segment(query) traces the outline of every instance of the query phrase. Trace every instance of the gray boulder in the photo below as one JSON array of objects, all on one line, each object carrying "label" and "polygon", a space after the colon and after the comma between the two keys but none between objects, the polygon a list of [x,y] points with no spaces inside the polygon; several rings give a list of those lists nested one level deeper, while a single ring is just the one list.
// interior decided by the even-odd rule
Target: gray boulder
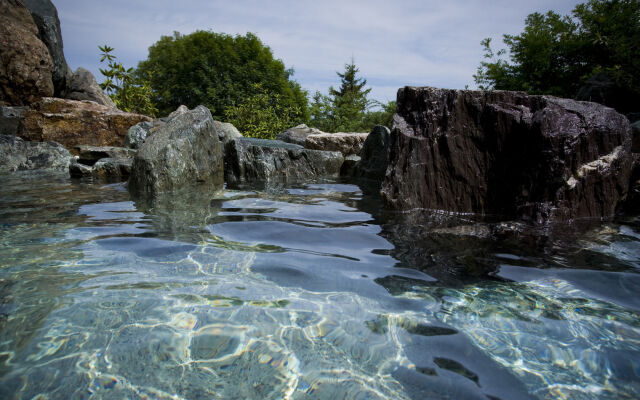
[{"label": "gray boulder", "polygon": [[154,125],[152,122],[144,121],[131,127],[128,131],[125,138],[124,146],[131,149],[137,149],[146,139]]},{"label": "gray boulder", "polygon": [[67,99],[76,100],[80,101],[85,100],[93,101],[99,104],[112,108],[116,108],[115,104],[109,96],[105,94],[90,71],[87,70],[79,66],[73,74],[70,81],[67,95],[66,96]]},{"label": "gray boulder", "polygon": [[309,128],[306,124],[302,124],[295,127],[286,130],[279,134],[276,139],[278,140],[303,146],[305,145],[305,141],[308,136],[314,134],[320,134],[325,133],[315,128]]},{"label": "gray boulder", "polygon": [[78,161],[74,160],[69,167],[70,176],[76,178],[85,177],[90,177],[111,182],[116,182],[125,181],[129,178],[133,160],[130,158],[103,158],[91,165],[82,164]]},{"label": "gray boulder", "polygon": [[390,132],[387,127],[378,125],[374,127],[366,139],[360,152],[361,159],[354,168],[353,176],[358,177],[376,180],[381,182],[384,178],[388,163],[388,158],[390,138]]},{"label": "gray boulder", "polygon": [[339,151],[345,156],[352,154],[358,155],[369,133],[346,133],[340,132],[338,133],[323,133],[308,135],[305,140],[304,147],[309,149],[333,151]]},{"label": "gray boulder", "polygon": [[209,110],[203,106],[199,106],[194,109],[177,116],[161,127],[142,144],[133,162],[129,184],[129,191],[135,198],[152,200],[159,192],[172,192],[193,184],[202,184],[221,189],[223,182],[223,161],[222,148],[214,127],[213,119]]},{"label": "gray boulder", "polygon": [[17,135],[20,122],[20,117],[22,113],[27,107],[0,107],[0,134],[5,135]]},{"label": "gray boulder", "polygon": [[137,151],[128,148],[109,146],[98,146],[80,145],[75,147],[75,149],[79,157],[78,162],[89,166],[96,164],[99,160],[107,158],[118,159],[133,159]]},{"label": "gray boulder", "polygon": [[54,87],[54,97],[63,97],[67,87],[70,76],[63,50],[63,44],[60,25],[57,11],[51,0],[23,0],[32,17],[38,29],[40,38],[47,48],[53,62],[53,66],[52,79]]},{"label": "gray boulder", "polygon": [[184,105],[180,105],[176,110],[171,113],[166,117],[166,121],[163,122],[167,122],[176,117],[185,113],[189,111],[188,107]]},{"label": "gray boulder", "polygon": [[224,146],[228,141],[243,137],[235,126],[230,123],[227,123],[218,121],[214,121],[214,125],[219,139]]},{"label": "gray boulder", "polygon": [[73,157],[70,152],[61,145],[54,142],[33,142],[25,141],[15,136],[9,135],[0,135],[0,172],[9,172],[33,170],[45,170],[53,172],[67,172]]},{"label": "gray boulder", "polygon": [[277,140],[270,140],[250,138],[240,138],[229,142],[225,145],[225,180],[230,184],[236,184],[256,181],[261,182],[278,181],[283,182],[322,177],[338,177],[344,159],[341,153],[306,149],[301,146]]}]

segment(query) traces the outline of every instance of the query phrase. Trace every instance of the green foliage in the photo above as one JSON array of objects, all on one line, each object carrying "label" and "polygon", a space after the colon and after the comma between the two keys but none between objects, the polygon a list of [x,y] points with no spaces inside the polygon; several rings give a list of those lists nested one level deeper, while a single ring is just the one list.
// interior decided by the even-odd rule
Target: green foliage
[{"label": "green foliage", "polygon": [[307,93],[291,77],[294,70],[286,69],[282,61],[274,58],[270,48],[266,46],[253,34],[233,36],[207,31],[197,31],[188,35],[182,35],[176,31],[173,36],[164,36],[149,48],[149,54],[147,59],[139,63],[136,73],[139,77],[151,73],[150,85],[153,90],[154,99],[162,115],[166,115],[182,104],[192,108],[201,104],[209,108],[214,116],[219,119],[232,109],[237,108],[237,113],[241,114],[239,109],[260,104],[265,96],[269,98],[270,110],[276,113],[279,119],[286,119],[285,115],[277,114],[292,109],[299,110],[297,120],[292,123],[306,122],[308,115]]},{"label": "green foliage", "polygon": [[116,58],[112,53],[113,48],[107,45],[99,47],[101,57],[100,63],[107,61],[107,68],[99,70],[106,79],[100,85],[103,90],[109,95],[119,109],[129,112],[133,112],[153,116],[158,112],[151,99],[152,95],[151,88],[148,81],[135,77],[133,68],[126,69],[121,62],[115,62]]},{"label": "green foliage", "polygon": [[226,121],[232,123],[245,137],[254,137],[268,139],[274,139],[277,134],[297,124],[303,117],[303,113],[300,107],[281,101],[280,94],[275,93],[270,93],[259,84],[254,84],[254,94],[244,99],[238,104],[227,107],[224,113]]},{"label": "green foliage", "polygon": [[311,123],[314,127],[326,132],[343,132],[368,131],[378,124],[390,126],[392,117],[395,110],[395,101],[385,104],[367,99],[371,89],[365,89],[367,80],[356,75],[359,71],[352,59],[351,63],[345,65],[344,73],[336,72],[341,80],[340,89],[330,87],[328,96],[316,91],[313,97],[310,109]]},{"label": "green foliage", "polygon": [[575,97],[580,86],[591,76],[600,72],[606,72],[620,85],[624,85],[640,92],[640,5],[639,0],[591,0],[575,7],[571,16],[561,16],[551,11],[544,14],[534,13],[527,16],[525,30],[520,35],[505,35],[503,40],[508,50],[510,62],[500,57],[507,53],[506,48],[495,53],[491,48],[491,39],[487,38],[482,41],[485,53],[474,79],[481,89],[523,90],[533,94],[550,94],[566,97]]}]

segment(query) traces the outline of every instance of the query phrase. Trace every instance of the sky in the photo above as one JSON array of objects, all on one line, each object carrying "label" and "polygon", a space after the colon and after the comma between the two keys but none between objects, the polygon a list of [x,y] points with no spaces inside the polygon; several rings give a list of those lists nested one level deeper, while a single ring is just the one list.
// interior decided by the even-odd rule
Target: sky
[{"label": "sky", "polygon": [[568,14],[581,1],[567,0],[384,0],[158,0],[52,0],[60,17],[65,56],[69,65],[73,70],[81,66],[90,70],[99,82],[105,80],[99,72],[99,45],[107,44],[116,49],[114,53],[126,67],[135,66],[148,55],[148,48],[162,36],[170,35],[175,31],[186,34],[199,30],[209,30],[233,35],[251,32],[258,36],[287,67],[296,70],[293,78],[312,94],[316,91],[327,93],[329,86],[339,87],[339,79],[337,75],[352,58],[371,89],[370,98],[385,102],[395,99],[398,88],[408,85],[459,89],[476,87],[472,77],[484,55],[480,42],[483,38],[492,37],[494,45],[502,45],[502,34],[518,34],[523,30],[525,17],[532,12],[555,11],[563,15]]}]

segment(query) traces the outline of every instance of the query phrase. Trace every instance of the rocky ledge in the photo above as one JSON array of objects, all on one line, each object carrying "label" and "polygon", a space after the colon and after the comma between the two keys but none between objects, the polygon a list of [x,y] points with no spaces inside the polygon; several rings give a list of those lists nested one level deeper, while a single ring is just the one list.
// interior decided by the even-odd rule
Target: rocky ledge
[{"label": "rocky ledge", "polygon": [[531,96],[518,92],[495,91],[491,92],[446,90],[427,87],[405,87],[398,92],[398,106],[391,135],[389,163],[381,193],[385,204],[391,208],[404,210],[421,208],[463,213],[493,214],[538,223],[568,220],[585,217],[612,217],[627,198],[632,165],[630,124],[624,116],[602,105],[546,96]]}]

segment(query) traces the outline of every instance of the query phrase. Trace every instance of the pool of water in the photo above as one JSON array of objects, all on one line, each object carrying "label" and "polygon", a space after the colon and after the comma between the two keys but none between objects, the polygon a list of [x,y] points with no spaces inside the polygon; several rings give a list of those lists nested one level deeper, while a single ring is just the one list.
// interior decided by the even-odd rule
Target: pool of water
[{"label": "pool of water", "polygon": [[462,216],[395,214],[381,211],[379,200],[357,185],[336,181],[225,190],[214,194],[196,191],[161,198],[151,206],[133,203],[124,185],[71,181],[60,177],[0,176],[0,398],[7,399],[445,399],[616,399],[640,396],[640,219],[628,218],[605,223],[582,223],[535,230],[516,224],[481,222]]}]

